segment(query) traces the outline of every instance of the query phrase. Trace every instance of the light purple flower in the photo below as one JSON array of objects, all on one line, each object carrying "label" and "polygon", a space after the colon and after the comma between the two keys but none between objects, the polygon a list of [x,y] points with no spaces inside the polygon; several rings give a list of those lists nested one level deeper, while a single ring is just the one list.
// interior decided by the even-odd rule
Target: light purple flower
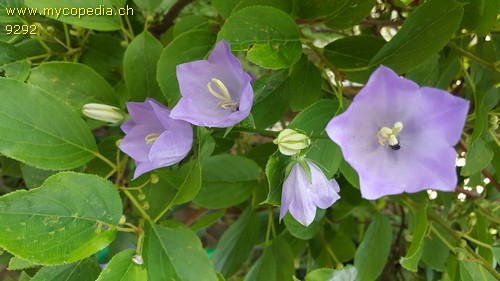
[{"label": "light purple flower", "polygon": [[172,110],[171,117],[174,119],[184,120],[198,126],[215,127],[228,127],[239,123],[249,115],[253,101],[253,90],[250,83],[251,77],[243,70],[241,65],[235,56],[231,53],[229,44],[223,40],[214,47],[207,60],[200,60],[182,64],[177,66],[177,77],[182,97],[177,104]]},{"label": "light purple flower", "polygon": [[310,180],[300,163],[295,163],[284,183],[282,193],[280,216],[280,221],[288,211],[297,221],[306,226],[312,223],[315,217],[317,207],[324,209],[329,207],[341,197],[338,194],[339,190],[339,186],[334,179],[328,180],[321,170],[316,165],[311,162],[306,160],[305,162],[308,166],[310,170]]},{"label": "light purple flower", "polygon": [[153,99],[148,98],[145,102],[127,102],[127,108],[131,119],[122,124],[121,128],[126,134],[119,146],[122,151],[127,154],[136,161],[136,169],[134,175],[134,179],[144,173],[158,168],[172,165],[180,161],[187,155],[191,148],[193,140],[193,132],[190,124],[184,121],[170,118],[170,110],[166,107]]},{"label": "light purple flower", "polygon": [[366,85],[355,97],[349,108],[342,114],[333,118],[327,126],[326,130],[331,139],[341,147],[345,160],[359,173],[361,194],[366,199],[376,199],[386,195],[416,192],[432,188],[443,191],[454,191],[457,181],[455,166],[456,153],[453,147],[459,140],[465,121],[469,105],[468,101],[452,95],[445,91],[428,87],[419,87],[416,83],[400,77],[389,68],[381,66],[372,75]]}]

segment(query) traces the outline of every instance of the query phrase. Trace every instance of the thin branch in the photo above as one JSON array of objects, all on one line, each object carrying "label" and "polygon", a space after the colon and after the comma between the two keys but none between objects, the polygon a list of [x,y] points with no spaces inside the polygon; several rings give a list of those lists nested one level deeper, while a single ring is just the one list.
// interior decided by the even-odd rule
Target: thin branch
[{"label": "thin branch", "polygon": [[149,26],[149,30],[152,34],[158,38],[165,32],[173,25],[174,21],[179,15],[182,9],[193,1],[194,0],[179,0],[170,8],[169,12],[165,15],[164,16],[161,22],[155,25]]}]

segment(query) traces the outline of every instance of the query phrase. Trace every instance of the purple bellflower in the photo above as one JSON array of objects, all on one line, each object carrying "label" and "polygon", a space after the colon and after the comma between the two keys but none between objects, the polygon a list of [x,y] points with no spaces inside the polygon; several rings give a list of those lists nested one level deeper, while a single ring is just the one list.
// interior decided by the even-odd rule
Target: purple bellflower
[{"label": "purple bellflower", "polygon": [[457,177],[455,169],[456,153],[453,147],[459,140],[466,118],[469,106],[468,101],[436,88],[424,87],[420,88],[416,83],[400,77],[389,68],[380,66],[372,75],[366,85],[354,98],[352,103],[344,113],[333,118],[326,127],[329,137],[341,147],[345,159],[359,174],[362,198],[373,200],[386,195],[399,194],[405,192],[412,193],[428,189],[454,192],[457,182]]},{"label": "purple bellflower", "polygon": [[190,124],[184,121],[170,118],[170,110],[166,107],[153,99],[148,98],[145,102],[127,102],[127,108],[131,119],[122,124],[121,128],[126,134],[119,146],[122,151],[127,154],[136,161],[136,169],[134,175],[134,179],[144,173],[158,168],[172,165],[180,161],[187,155],[191,148],[193,140],[193,132]]},{"label": "purple bellflower", "polygon": [[252,79],[242,68],[241,64],[231,52],[229,44],[226,41],[222,40],[214,47],[207,60],[199,60],[178,65],[176,70],[181,94],[181,98],[177,104],[172,110],[171,117],[174,119],[178,119],[186,121],[198,126],[215,127],[223,128],[232,126],[240,122],[249,115],[253,101],[253,90],[250,83]]},{"label": "purple bellflower", "polygon": [[306,226],[312,223],[315,217],[317,207],[324,209],[329,207],[341,197],[338,194],[339,190],[339,186],[334,179],[328,180],[321,170],[316,165],[311,162],[306,160],[302,165],[307,165],[310,171],[306,172],[300,163],[295,163],[290,172],[283,185],[280,215],[280,221],[288,211],[297,221]]}]

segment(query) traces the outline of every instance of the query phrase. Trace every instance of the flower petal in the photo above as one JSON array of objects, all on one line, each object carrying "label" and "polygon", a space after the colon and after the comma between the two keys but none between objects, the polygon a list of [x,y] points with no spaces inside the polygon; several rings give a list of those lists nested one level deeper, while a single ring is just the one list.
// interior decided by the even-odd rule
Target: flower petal
[{"label": "flower petal", "polygon": [[119,146],[120,149],[131,157],[136,161],[141,162],[145,162],[149,161],[149,153],[152,145],[146,143],[145,140],[146,136],[153,133],[161,134],[165,130],[163,126],[155,126],[137,125],[131,129],[125,136],[121,142]]},{"label": "flower petal", "polygon": [[153,165],[153,166],[160,167],[170,166],[171,165],[179,162],[187,155],[190,150],[192,146],[193,139],[193,135],[191,127],[186,130],[176,130],[174,131],[168,130],[161,134],[159,138],[155,142],[152,147],[149,153],[149,158]]}]

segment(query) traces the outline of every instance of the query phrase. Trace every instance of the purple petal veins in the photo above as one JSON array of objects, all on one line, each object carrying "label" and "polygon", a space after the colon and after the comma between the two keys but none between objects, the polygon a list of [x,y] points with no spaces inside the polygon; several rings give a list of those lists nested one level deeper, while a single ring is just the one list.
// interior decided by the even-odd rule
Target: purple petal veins
[{"label": "purple petal veins", "polygon": [[235,56],[231,53],[229,44],[226,41],[222,40],[214,47],[207,60],[201,60],[185,63],[177,66],[177,77],[181,94],[181,98],[175,107],[172,109],[171,118],[176,119],[183,120],[199,126],[216,127],[227,127],[232,126],[240,122],[248,116],[253,102],[253,90],[250,83],[251,77],[243,70],[241,65]]},{"label": "purple petal veins", "polygon": [[333,118],[327,126],[326,130],[331,139],[341,147],[345,160],[359,173],[362,196],[367,199],[376,199],[386,195],[397,194],[405,192],[416,192],[432,188],[444,191],[454,191],[457,181],[455,169],[455,151],[453,147],[458,141],[464,125],[469,105],[467,100],[454,96],[445,91],[428,87],[420,87],[412,81],[400,77],[389,68],[381,66],[373,73],[365,87],[357,94],[349,108],[342,114]]},{"label": "purple petal veins", "polygon": [[134,175],[134,179],[144,173],[158,168],[172,165],[180,161],[187,155],[191,148],[193,140],[193,132],[190,124],[184,121],[170,118],[170,110],[163,105],[152,99],[147,99],[144,103],[132,102],[127,103],[127,108],[130,114],[131,119],[122,124],[121,128],[126,134],[119,146],[122,151],[127,154],[136,161],[136,169]]}]

